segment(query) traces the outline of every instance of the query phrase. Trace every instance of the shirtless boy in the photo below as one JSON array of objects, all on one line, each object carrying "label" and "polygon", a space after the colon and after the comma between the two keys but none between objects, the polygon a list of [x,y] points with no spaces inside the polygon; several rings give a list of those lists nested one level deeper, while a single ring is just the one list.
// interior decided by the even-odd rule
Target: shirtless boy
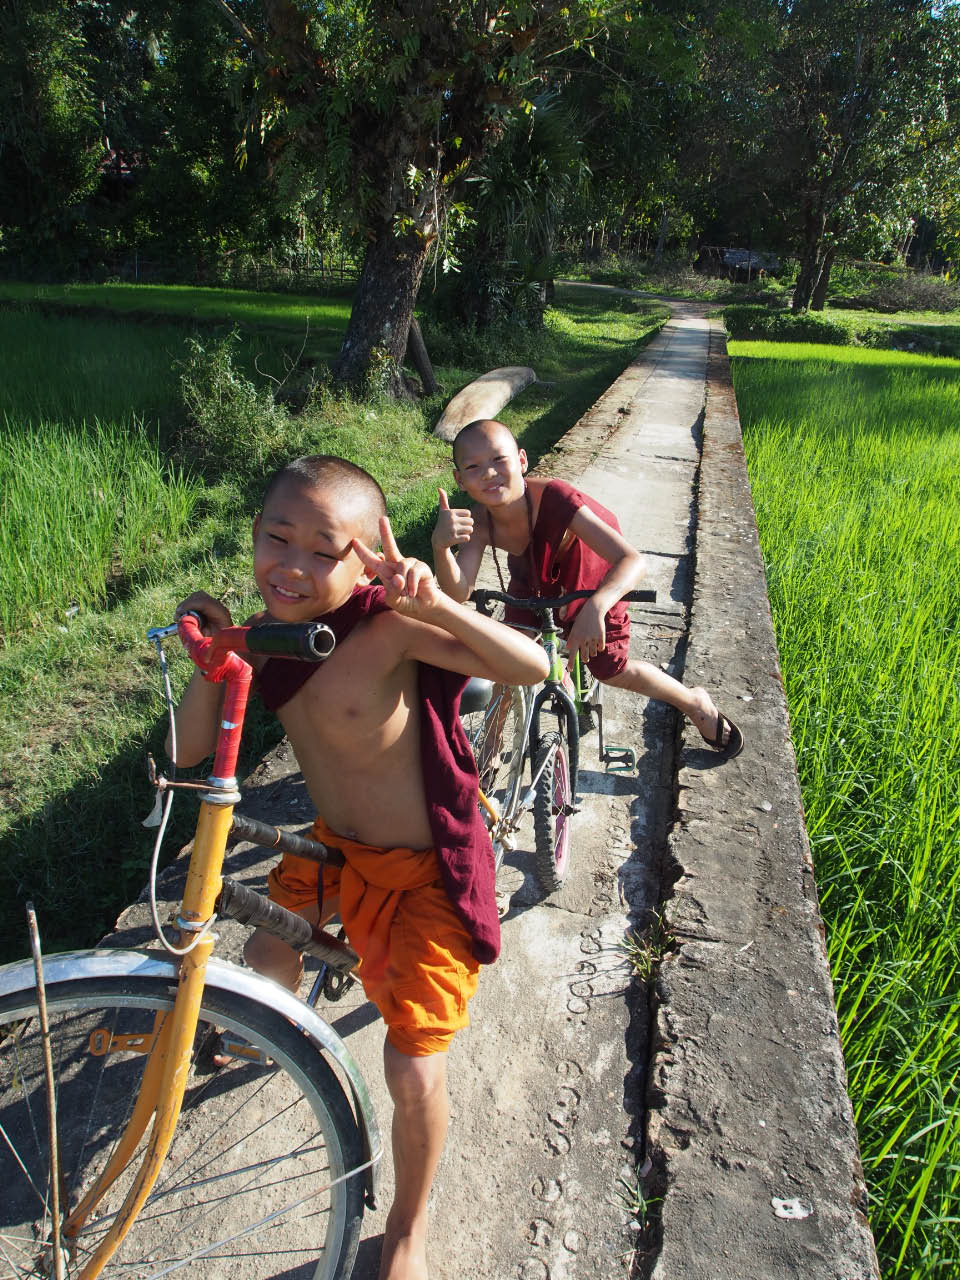
[{"label": "shirtless boy", "polygon": [[[507,683],[537,683],[547,672],[546,658],[535,642],[452,601],[424,563],[401,555],[392,534],[381,489],[365,471],[342,459],[319,455],[291,462],[271,479],[253,529],[254,575],[267,609],[250,621],[298,622],[323,618],[339,640],[329,660],[316,667],[283,659],[262,660],[257,675],[261,694],[283,724],[318,814],[313,836],[344,851],[346,867],[323,870],[322,917],[339,910],[349,940],[362,958],[358,973],[385,1020],[384,1074],[395,1107],[392,1128],[396,1191],[385,1225],[380,1280],[424,1280],[426,1269],[427,1200],[449,1123],[444,1055],[456,1030],[467,1024],[466,1004],[475,991],[480,963],[491,963],[499,948],[492,851],[476,806],[476,772],[455,710],[467,674]],[[176,712],[178,764],[197,764],[214,750],[222,689],[195,673]],[[286,855],[270,875],[271,896],[315,921],[319,918],[316,864]],[[258,930],[247,943],[247,962],[295,990],[302,975],[302,959],[281,941]],[[183,600],[176,613],[197,609],[211,635],[232,621],[223,604],[200,591]]]},{"label": "shirtless boy", "polygon": [[[743,734],[717,707],[703,687],[688,688],[650,663],[629,658],[629,615],[621,597],[640,583],[645,573],[640,553],[624,539],[615,516],[591,498],[562,481],[525,477],[528,459],[507,427],[495,420],[479,420],[464,427],[453,442],[454,475],[459,486],[476,504],[472,510],[450,508],[446,493],[440,490],[440,511],[432,539],[437,581],[456,601],[465,601],[474,587],[485,549],[506,551],[510,578],[508,593],[523,597],[564,594],[575,589],[596,589],[581,605],[568,605],[563,622],[570,655],[576,652],[601,682],[671,704],[689,717],[701,735],[726,760],[738,755],[743,745]],[[508,621],[532,620],[509,610]]]}]

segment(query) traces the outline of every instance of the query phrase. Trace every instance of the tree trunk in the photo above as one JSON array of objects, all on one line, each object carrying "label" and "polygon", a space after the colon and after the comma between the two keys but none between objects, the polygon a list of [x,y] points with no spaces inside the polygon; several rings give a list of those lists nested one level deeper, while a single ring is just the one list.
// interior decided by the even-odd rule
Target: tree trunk
[{"label": "tree trunk", "polygon": [[418,322],[415,316],[411,318],[407,348],[407,353],[421,379],[424,395],[434,395],[439,388]]},{"label": "tree trunk", "polygon": [[819,280],[826,254],[823,247],[823,241],[826,231],[826,219],[820,212],[808,211],[805,221],[805,232],[804,243],[800,258],[800,268],[792,301],[792,312],[795,314],[805,310],[809,307],[814,290]]},{"label": "tree trunk", "polygon": [[663,255],[669,222],[669,212],[664,208],[661,219],[657,242],[654,253],[654,261],[659,263]]},{"label": "tree trunk", "polygon": [[819,276],[812,294],[810,304],[810,309],[816,311],[822,311],[825,305],[831,272],[837,250],[832,246],[826,252],[822,260]]},{"label": "tree trunk", "polygon": [[355,387],[363,387],[370,375],[382,373],[382,387],[397,397],[404,392],[400,367],[406,351],[411,321],[428,250],[425,240],[415,234],[397,238],[389,225],[382,227],[366,251],[345,337],[333,369],[334,380]]}]

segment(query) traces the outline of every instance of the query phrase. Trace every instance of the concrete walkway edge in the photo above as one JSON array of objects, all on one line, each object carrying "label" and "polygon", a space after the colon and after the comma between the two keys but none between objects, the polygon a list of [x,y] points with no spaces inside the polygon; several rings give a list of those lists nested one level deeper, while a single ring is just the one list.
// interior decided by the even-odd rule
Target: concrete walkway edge
[{"label": "concrete walkway edge", "polygon": [[648,1149],[659,1175],[660,1248],[644,1273],[656,1280],[871,1280],[880,1273],[865,1211],[866,1198],[783,687],[723,329],[713,320],[708,367],[696,541],[696,577],[683,682],[708,686],[721,708],[743,727],[748,743],[740,758],[717,769],[689,768],[687,754],[703,744],[687,725],[678,779],[678,816],[669,841],[667,877],[676,879],[664,914],[679,945],[664,959],[655,996],[655,1030],[648,1090]]}]

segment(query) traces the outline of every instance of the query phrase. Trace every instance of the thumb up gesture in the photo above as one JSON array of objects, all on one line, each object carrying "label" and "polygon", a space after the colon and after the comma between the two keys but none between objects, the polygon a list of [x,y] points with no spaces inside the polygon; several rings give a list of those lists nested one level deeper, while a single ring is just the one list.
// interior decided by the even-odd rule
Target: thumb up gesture
[{"label": "thumb up gesture", "polygon": [[450,508],[447,492],[440,487],[438,515],[432,538],[434,550],[448,549],[453,546],[468,543],[473,532],[474,522],[470,510],[463,508]]}]

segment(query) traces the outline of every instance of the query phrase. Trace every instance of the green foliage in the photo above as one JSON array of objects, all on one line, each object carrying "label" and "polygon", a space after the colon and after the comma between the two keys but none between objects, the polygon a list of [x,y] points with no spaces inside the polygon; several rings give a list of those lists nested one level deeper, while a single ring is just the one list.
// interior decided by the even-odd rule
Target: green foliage
[{"label": "green foliage", "polygon": [[150,568],[162,538],[179,536],[197,503],[199,486],[178,469],[167,464],[137,422],[62,425],[48,422],[30,425],[3,416],[4,445],[0,465],[0,639],[55,618],[64,621],[67,610],[100,605]]},{"label": "green foliage", "polygon": [[256,475],[263,476],[270,468],[271,460],[281,454],[290,431],[289,413],[277,403],[270,385],[258,386],[236,367],[234,358],[240,335],[235,330],[227,336],[207,343],[198,338],[189,338],[181,372],[181,389],[188,417],[178,437],[178,451],[211,477],[233,473],[248,479]]},{"label": "green foliage", "polygon": [[790,343],[801,342],[830,345],[844,345],[929,352],[945,356],[960,356],[960,325],[947,325],[936,321],[936,317],[909,319],[893,322],[878,314],[847,310],[795,314],[755,304],[736,304],[725,307],[723,313],[724,323],[731,340],[761,340]]},{"label": "green foliage", "polygon": [[733,339],[764,339],[776,341],[805,342],[841,345],[851,341],[850,329],[841,322],[833,320],[820,313],[806,313],[798,315],[780,310],[773,310],[762,304],[735,304],[724,307],[723,318],[728,335]]},{"label": "green foliage", "polygon": [[845,348],[808,359],[803,348],[758,349],[747,344],[733,364],[736,387],[828,946],[847,1072],[870,1199],[870,1216],[883,1274],[920,1280],[953,1273],[960,1243],[960,1189],[956,1161],[960,1132],[960,987],[957,982],[960,951],[960,789],[955,762],[960,746],[960,639],[953,622],[960,610],[960,578],[942,569],[960,556],[960,362]]},{"label": "green foliage", "polygon": [[6,246],[28,240],[41,242],[47,252],[76,216],[75,207],[95,189],[102,152],[89,57],[77,28],[75,7],[60,0],[24,0],[5,9],[0,47],[0,217]]},{"label": "green foliage", "polygon": [[841,305],[859,309],[893,313],[903,311],[934,311],[944,313],[960,310],[960,285],[936,273],[924,273],[900,269],[873,271],[858,288],[851,282],[846,282],[841,289],[831,290],[830,303],[833,307]]},{"label": "green foliage", "polygon": [[609,252],[596,258],[583,259],[567,254],[558,264],[558,272],[563,278],[613,285],[671,297],[723,301],[780,300],[787,291],[783,279],[765,276],[746,282],[735,282],[695,270],[687,259],[665,260],[658,263],[627,253]]}]

